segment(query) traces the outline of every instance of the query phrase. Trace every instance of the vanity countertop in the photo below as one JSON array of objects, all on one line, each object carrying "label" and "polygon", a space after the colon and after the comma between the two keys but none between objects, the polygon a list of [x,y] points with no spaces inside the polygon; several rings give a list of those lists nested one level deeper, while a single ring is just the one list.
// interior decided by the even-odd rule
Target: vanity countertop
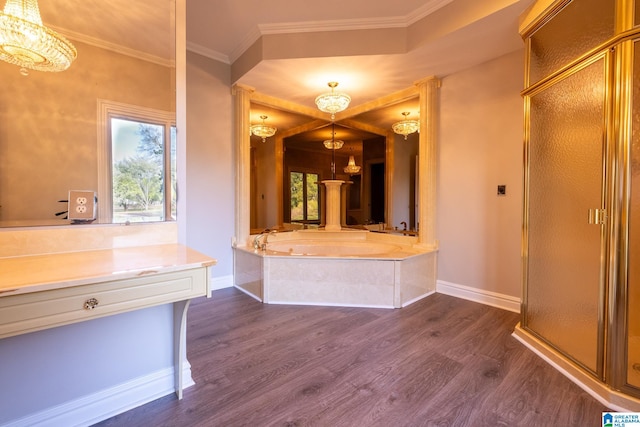
[{"label": "vanity countertop", "polygon": [[104,281],[108,281],[140,277],[153,274],[165,273],[215,265],[216,260],[180,244],[156,245],[60,253],[0,258],[0,297],[71,287]]}]

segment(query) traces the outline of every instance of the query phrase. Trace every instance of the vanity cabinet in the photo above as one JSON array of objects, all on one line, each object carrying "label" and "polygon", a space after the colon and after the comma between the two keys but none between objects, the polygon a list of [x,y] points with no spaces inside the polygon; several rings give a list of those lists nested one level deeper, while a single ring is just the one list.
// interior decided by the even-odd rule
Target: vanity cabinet
[{"label": "vanity cabinet", "polygon": [[8,337],[164,304],[173,304],[174,319],[173,323],[175,388],[178,398],[182,397],[182,369],[186,354],[186,316],[190,299],[210,295],[210,269],[216,261],[182,245],[170,244],[139,247],[7,258],[0,259],[0,339]]}]

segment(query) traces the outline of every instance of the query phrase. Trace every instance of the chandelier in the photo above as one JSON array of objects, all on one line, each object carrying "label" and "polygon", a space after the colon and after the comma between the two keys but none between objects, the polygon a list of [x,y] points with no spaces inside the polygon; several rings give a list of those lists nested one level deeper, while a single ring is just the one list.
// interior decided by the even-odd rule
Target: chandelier
[{"label": "chandelier", "polygon": [[344,144],[344,141],[340,140],[335,140],[335,123],[333,123],[332,126],[332,136],[330,140],[325,140],[323,143],[324,147],[328,149],[335,150],[342,148]]},{"label": "chandelier", "polygon": [[331,114],[331,120],[335,120],[335,113],[345,110],[348,106],[351,100],[350,96],[344,93],[339,92],[335,92],[335,88],[338,86],[338,82],[329,82],[328,85],[331,89],[331,92],[322,94],[315,98],[315,102],[319,110]]},{"label": "chandelier", "polygon": [[337,149],[335,150],[342,148],[344,144],[344,142],[345,141],[332,139],[333,140],[325,140],[323,143],[325,148],[330,149]]},{"label": "chandelier", "polygon": [[39,11],[37,0],[7,0],[3,12],[0,12],[0,59],[23,68],[27,68],[39,71],[47,71],[56,72],[66,70],[77,57],[77,50],[67,39],[54,31],[44,26]]},{"label": "chandelier", "polygon": [[250,128],[251,134],[255,135],[262,138],[262,143],[266,142],[266,138],[273,136],[277,132],[277,128],[270,126],[266,125],[265,120],[269,117],[265,115],[261,115],[262,122],[261,124],[253,125]]},{"label": "chandelier", "polygon": [[350,154],[349,158],[348,163],[346,167],[344,167],[344,172],[350,174],[358,174],[360,171],[361,167],[356,165],[355,162],[354,156]]},{"label": "chandelier", "polygon": [[392,126],[393,131],[397,134],[404,135],[404,139],[407,140],[407,136],[419,130],[419,120],[411,120],[407,117],[411,114],[408,112],[403,112],[404,120],[394,123]]}]

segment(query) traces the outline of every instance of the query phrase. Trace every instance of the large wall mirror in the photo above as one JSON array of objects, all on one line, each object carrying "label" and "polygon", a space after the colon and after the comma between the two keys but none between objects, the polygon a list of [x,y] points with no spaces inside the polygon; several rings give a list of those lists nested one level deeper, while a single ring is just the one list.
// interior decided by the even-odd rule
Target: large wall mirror
[{"label": "large wall mirror", "polygon": [[[175,117],[176,105],[175,40],[175,0],[60,0],[53,2],[39,1],[43,23],[69,39],[78,51],[77,58],[67,70],[55,73],[30,71],[24,75],[16,65],[0,61],[0,78],[3,88],[0,94],[0,227],[68,224],[63,215],[55,215],[66,210],[68,206],[59,200],[66,200],[70,190],[97,191],[98,205],[110,199],[110,195],[99,193],[106,191],[98,170],[104,168],[107,177],[111,177],[111,147],[99,139],[110,140],[109,125],[100,120],[99,104],[103,101],[118,105],[165,113],[163,117]],[[112,215],[98,215],[97,222],[111,222]]]},{"label": "large wall mirror", "polygon": [[[280,109],[275,106],[252,102],[250,110],[251,123],[258,123],[266,116],[266,123],[279,128],[275,136],[264,139],[251,135],[250,186],[250,228],[252,233],[275,228],[293,228],[321,226],[324,220],[323,187],[318,181],[335,179],[346,181],[342,188],[341,219],[342,226],[418,234],[418,161],[419,133],[409,134],[406,139],[392,131],[391,124],[402,119],[402,112],[408,112],[417,120],[419,116],[419,100],[417,96],[349,116],[334,122]],[[339,149],[326,148],[324,141],[339,141],[343,143]],[[354,172],[344,169],[352,161],[360,169]],[[335,176],[331,169],[335,164]]]}]

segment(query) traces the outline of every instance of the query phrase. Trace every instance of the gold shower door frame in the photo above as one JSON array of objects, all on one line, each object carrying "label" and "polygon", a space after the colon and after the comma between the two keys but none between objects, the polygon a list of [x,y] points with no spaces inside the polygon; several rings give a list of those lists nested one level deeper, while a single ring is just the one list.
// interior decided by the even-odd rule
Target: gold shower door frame
[{"label": "gold shower door frame", "polygon": [[[561,278],[566,278],[573,265],[561,265],[553,264],[548,256],[543,260],[546,250],[532,249],[530,245],[534,239],[529,234],[531,226],[537,227],[544,222],[547,214],[550,222],[556,219],[549,217],[555,213],[538,209],[538,205],[533,207],[542,218],[531,218],[532,198],[531,189],[531,122],[532,102],[536,96],[541,96],[591,68],[602,67],[602,113],[600,118],[601,140],[600,157],[595,159],[599,162],[600,184],[597,190],[601,197],[590,206],[593,216],[606,217],[609,211],[613,148],[611,142],[611,135],[607,134],[611,118],[612,94],[610,89],[614,54],[607,50],[584,60],[580,63],[534,85],[523,93],[525,101],[524,196],[523,225],[523,281],[524,287],[522,328],[598,378],[604,381],[605,371],[606,308],[608,281],[608,261],[607,257],[611,222],[605,220],[603,224],[589,226],[597,228],[598,240],[593,239],[590,258],[598,264],[591,276],[592,288],[593,306],[586,309],[570,295],[546,295],[551,303],[540,304],[541,295],[532,297],[531,293],[543,287],[560,290],[566,283]],[[537,277],[550,278],[560,283],[530,285],[531,274]],[[574,311],[579,320],[567,318],[567,313],[562,310],[563,303]],[[579,213],[572,221],[588,221],[590,212]],[[593,341],[586,344],[580,341],[585,333],[590,335],[589,339]],[[593,346],[591,356],[584,353],[589,343]],[[575,287],[573,291],[579,301],[581,289]],[[563,327],[567,327],[565,338],[558,335]],[[571,253],[563,253],[563,259],[572,260]],[[542,270],[557,268],[555,275]],[[583,259],[579,259],[572,268],[576,269]],[[549,309],[553,304],[557,305],[553,314]],[[548,247],[554,246],[557,254],[558,241]],[[585,332],[584,325],[594,329]],[[565,202],[571,205],[572,199]],[[555,191],[552,186],[548,192]]]},{"label": "gold shower door frame", "polygon": [[[567,62],[555,61],[559,68],[537,81],[538,75],[530,76],[532,35],[571,4],[573,0],[537,0],[536,4],[545,7],[539,8],[536,16],[527,16],[519,28],[526,45],[525,68],[525,89],[522,93],[525,100],[525,125],[523,233],[523,295],[521,324],[517,327],[513,335],[563,369],[606,401],[640,411],[640,296],[640,230],[640,179],[640,0],[611,0],[615,9],[614,27],[612,36],[596,45],[588,45],[579,57],[567,57]],[[530,175],[529,159],[531,98],[601,58],[608,69],[604,79],[606,101],[603,117],[603,146],[601,207],[606,215],[606,222],[601,231],[599,269],[599,306],[597,318],[597,360],[592,370],[536,332],[529,322],[528,311],[531,307],[528,295],[533,283],[529,283],[529,234],[531,201],[529,197]]]}]

